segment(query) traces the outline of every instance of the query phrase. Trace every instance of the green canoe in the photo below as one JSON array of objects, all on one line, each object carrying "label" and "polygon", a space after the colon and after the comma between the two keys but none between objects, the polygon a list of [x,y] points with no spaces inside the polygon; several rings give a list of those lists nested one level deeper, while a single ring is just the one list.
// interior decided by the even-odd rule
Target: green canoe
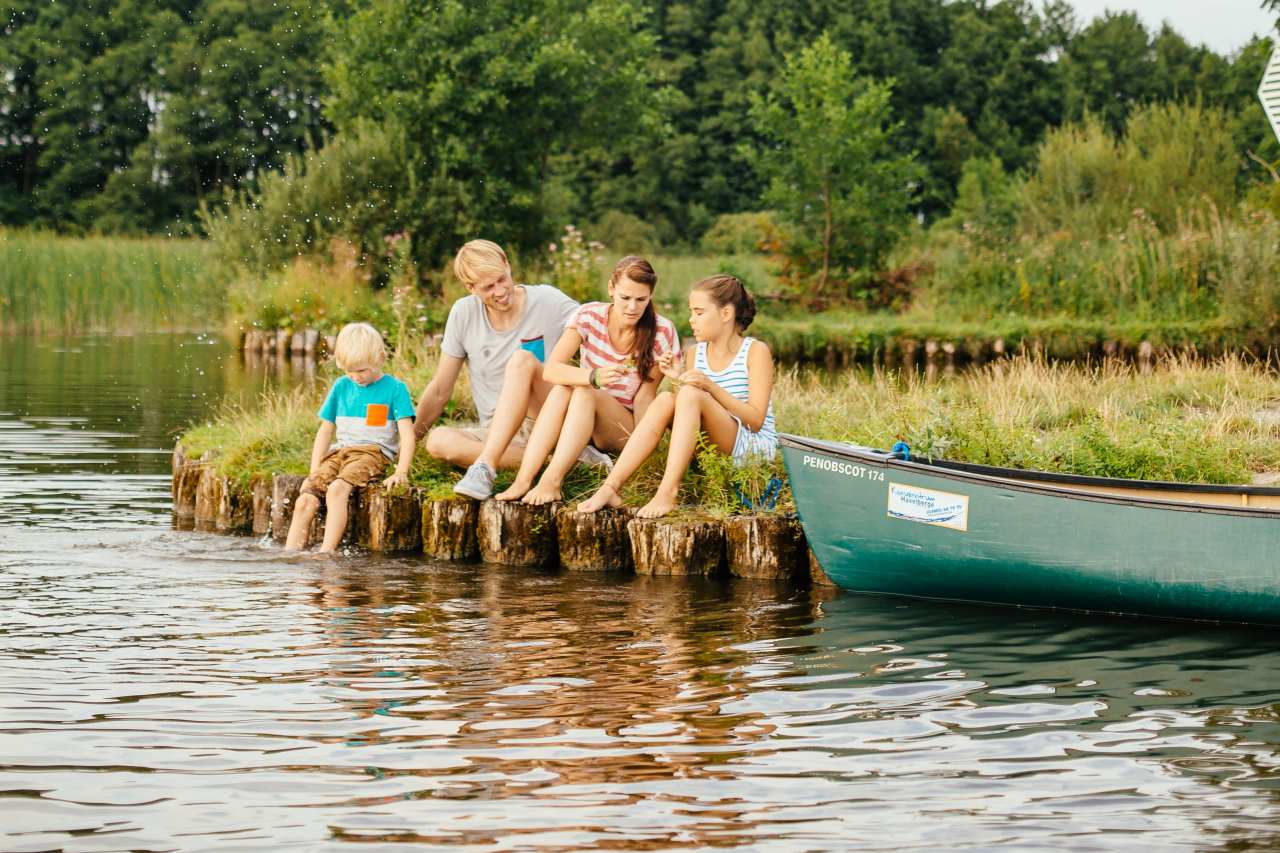
[{"label": "green canoe", "polygon": [[801,522],[820,565],[835,584],[850,590],[917,597],[1193,619],[1280,624],[1280,488],[1175,484],[1062,475],[941,461],[911,460],[873,449],[783,434],[781,444]]}]

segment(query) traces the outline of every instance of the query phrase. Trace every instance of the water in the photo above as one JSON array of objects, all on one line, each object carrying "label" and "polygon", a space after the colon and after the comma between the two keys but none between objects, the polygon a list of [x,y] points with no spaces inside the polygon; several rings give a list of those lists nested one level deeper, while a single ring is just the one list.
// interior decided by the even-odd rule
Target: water
[{"label": "water", "polygon": [[7,851],[436,849],[737,848],[773,850],[990,848],[1198,850],[1280,845],[1280,663],[1273,632],[908,602],[755,583],[609,578],[428,562],[414,557],[284,558],[272,544],[168,529],[168,450],[178,426],[265,379],[240,369],[220,343],[196,338],[95,339],[76,344],[0,339],[0,725],[0,849]]}]

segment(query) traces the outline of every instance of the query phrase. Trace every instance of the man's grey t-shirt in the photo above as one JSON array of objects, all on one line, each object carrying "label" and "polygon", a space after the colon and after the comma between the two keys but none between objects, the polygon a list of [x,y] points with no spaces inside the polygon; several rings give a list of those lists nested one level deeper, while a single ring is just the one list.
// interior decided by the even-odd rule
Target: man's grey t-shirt
[{"label": "man's grey t-shirt", "polygon": [[527,349],[543,362],[562,334],[569,318],[578,307],[578,303],[551,285],[518,285],[526,295],[523,315],[518,323],[509,331],[497,331],[491,326],[481,300],[473,294],[455,301],[447,319],[441,348],[444,354],[467,360],[473,397],[482,425],[486,425],[492,418],[501,389],[507,363],[518,349]]}]

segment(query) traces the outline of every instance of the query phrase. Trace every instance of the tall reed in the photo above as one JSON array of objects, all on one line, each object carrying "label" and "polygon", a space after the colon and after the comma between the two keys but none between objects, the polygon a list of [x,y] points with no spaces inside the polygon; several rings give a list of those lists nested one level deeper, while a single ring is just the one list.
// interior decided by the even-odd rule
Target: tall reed
[{"label": "tall reed", "polygon": [[108,237],[63,237],[40,232],[0,230],[0,332],[140,331],[214,328],[219,324],[225,303],[225,285],[213,263],[208,244],[198,240],[169,238],[131,239]]}]

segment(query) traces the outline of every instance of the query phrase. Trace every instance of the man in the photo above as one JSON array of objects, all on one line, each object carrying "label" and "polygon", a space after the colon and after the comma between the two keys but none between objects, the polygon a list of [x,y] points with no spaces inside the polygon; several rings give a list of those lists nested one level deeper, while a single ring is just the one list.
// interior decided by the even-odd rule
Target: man
[{"label": "man", "polygon": [[[455,259],[453,270],[470,294],[455,302],[446,321],[439,368],[417,403],[415,429],[419,440],[426,434],[425,447],[430,456],[469,468],[454,489],[457,493],[480,500],[491,496],[497,468],[519,466],[524,442],[515,440],[527,420],[535,418],[552,386],[542,378],[542,361],[559,339],[578,303],[551,285],[515,285],[506,253],[496,244],[487,240],[473,240],[462,246]],[[464,361],[468,364],[473,399],[481,421],[479,427],[440,427],[427,431],[445,409]]]}]

